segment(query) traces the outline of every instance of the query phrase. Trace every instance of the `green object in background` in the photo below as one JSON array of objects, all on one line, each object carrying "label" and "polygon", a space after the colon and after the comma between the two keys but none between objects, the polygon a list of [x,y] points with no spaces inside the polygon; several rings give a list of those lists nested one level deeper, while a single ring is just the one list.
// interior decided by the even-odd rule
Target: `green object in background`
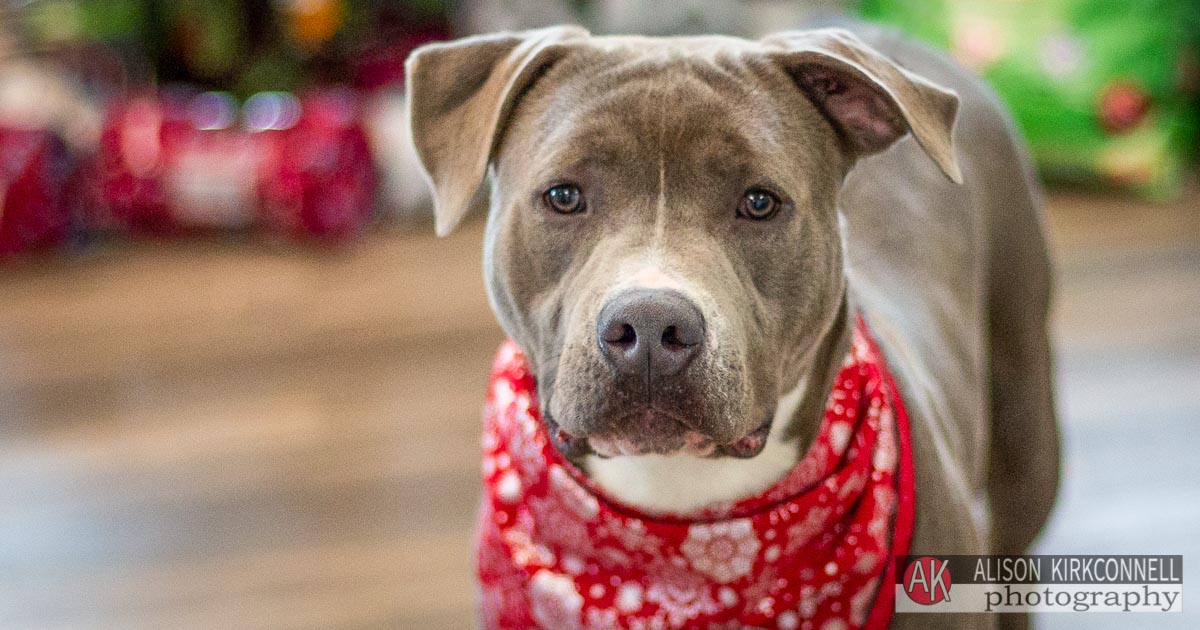
[{"label": "green object in background", "polygon": [[262,91],[293,91],[330,83],[351,83],[374,86],[402,79],[404,55],[417,43],[446,37],[450,4],[445,0],[26,0],[12,13],[0,8],[0,21],[13,14],[18,20],[14,29],[32,50],[52,56],[93,83],[105,83],[99,94],[152,83],[188,83],[215,90],[229,90],[244,98]]},{"label": "green object in background", "polygon": [[244,19],[241,4],[238,0],[177,0],[171,3],[163,3],[160,7],[165,23],[170,50],[176,53],[193,75],[203,79],[214,80],[228,76],[234,72],[246,54],[246,34],[244,30]]},{"label": "green object in background", "polygon": [[140,37],[144,35],[144,25],[146,20],[144,3],[140,0],[111,0],[101,3],[72,0],[36,0],[28,4],[24,9],[25,22],[35,40],[41,42],[61,42],[85,37],[110,41]]},{"label": "green object in background", "polygon": [[1193,0],[1053,0],[997,2],[993,0],[861,0],[861,12],[864,18],[887,24],[950,51],[952,55],[987,78],[1012,111],[1044,176],[1053,181],[1126,187],[1153,198],[1177,195],[1186,166],[1195,155],[1198,126],[1197,89],[1200,85],[1200,3]]}]

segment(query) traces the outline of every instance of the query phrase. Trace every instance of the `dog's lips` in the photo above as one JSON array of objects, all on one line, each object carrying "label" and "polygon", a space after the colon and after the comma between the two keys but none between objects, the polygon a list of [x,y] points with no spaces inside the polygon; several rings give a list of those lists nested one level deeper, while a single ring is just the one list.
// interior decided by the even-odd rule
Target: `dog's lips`
[{"label": "dog's lips", "polygon": [[742,459],[755,457],[765,449],[773,419],[769,417],[763,424],[743,437],[728,443],[718,443],[711,436],[689,429],[683,432],[678,440],[672,440],[670,445],[650,443],[626,435],[608,434],[594,434],[586,436],[571,436],[549,417],[547,421],[553,443],[562,452],[569,457],[576,457],[588,454],[593,454],[602,458],[656,454],[661,455],[687,455],[697,457],[712,458],[725,456]]},{"label": "dog's lips", "polygon": [[573,436],[558,424],[548,412],[544,418],[552,445],[561,452],[565,458],[572,459],[577,458],[592,452],[587,438]]},{"label": "dog's lips", "polygon": [[711,439],[689,428],[687,424],[672,413],[656,409],[642,409],[625,418],[618,425],[622,428],[612,431],[592,433],[587,436],[587,441],[592,453],[604,458],[620,456],[692,454],[699,456],[708,456],[715,449]]},{"label": "dog's lips", "polygon": [[668,455],[685,454],[700,457],[709,457],[715,452],[716,444],[708,437],[693,431],[687,431],[683,436],[683,441],[681,446],[659,444],[647,443],[627,437],[608,435],[591,435],[587,440],[593,453],[602,458],[606,458],[624,455],[630,456],[649,455]]},{"label": "dog's lips", "polygon": [[720,445],[716,447],[715,455],[722,455],[742,459],[755,457],[765,448],[772,424],[772,418],[768,418],[763,424],[743,437],[731,443]]}]

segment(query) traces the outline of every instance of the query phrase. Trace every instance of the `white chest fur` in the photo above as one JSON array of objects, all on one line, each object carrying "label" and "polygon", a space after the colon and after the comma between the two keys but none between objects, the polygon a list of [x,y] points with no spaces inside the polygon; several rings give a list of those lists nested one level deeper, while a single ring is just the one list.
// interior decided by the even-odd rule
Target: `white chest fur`
[{"label": "white chest fur", "polygon": [[799,403],[805,384],[803,380],[796,388],[781,398],[777,406],[767,443],[760,454],[750,459],[728,458],[704,458],[687,455],[646,455],[603,458],[592,455],[584,461],[589,476],[613,498],[651,514],[688,513],[710,505],[731,502],[758,494],[780,479],[795,466],[801,454],[795,440],[784,440],[782,436]]}]

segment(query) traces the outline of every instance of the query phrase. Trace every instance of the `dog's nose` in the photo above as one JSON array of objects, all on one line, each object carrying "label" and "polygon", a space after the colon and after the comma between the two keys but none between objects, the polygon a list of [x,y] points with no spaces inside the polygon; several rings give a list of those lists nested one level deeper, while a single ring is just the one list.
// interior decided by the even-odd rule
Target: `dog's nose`
[{"label": "dog's nose", "polygon": [[644,374],[650,378],[674,375],[682,371],[700,350],[704,342],[705,328],[702,314],[692,302],[679,292],[659,289],[629,289],[615,296],[601,310],[597,324],[597,337],[599,346],[604,356],[613,367],[624,374]]}]

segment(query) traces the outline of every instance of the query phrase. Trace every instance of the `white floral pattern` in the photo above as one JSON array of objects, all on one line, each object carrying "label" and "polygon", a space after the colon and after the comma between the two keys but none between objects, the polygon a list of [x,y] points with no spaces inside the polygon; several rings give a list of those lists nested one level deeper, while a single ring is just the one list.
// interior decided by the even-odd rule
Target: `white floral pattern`
[{"label": "white floral pattern", "polygon": [[866,621],[870,611],[870,607],[875,598],[879,588],[880,581],[878,577],[871,579],[856,593],[851,597],[850,601],[851,621],[857,626],[862,626]]},{"label": "white floral pattern", "polygon": [[663,541],[649,533],[644,523],[638,519],[614,519],[613,524],[607,528],[609,535],[624,549],[634,553],[641,553],[649,555],[657,555],[663,547]]},{"label": "white floral pattern", "polygon": [[618,620],[618,613],[612,609],[591,607],[587,609],[585,616],[586,628],[589,630],[622,630]]},{"label": "white floral pattern", "polygon": [[672,563],[661,563],[657,569],[652,572],[658,577],[645,591],[645,599],[657,605],[666,615],[671,627],[682,627],[702,615],[711,615],[721,610],[713,596],[711,584],[702,575],[683,569]]},{"label": "white floral pattern", "polygon": [[824,531],[825,524],[831,512],[831,508],[821,507],[812,507],[802,519],[788,527],[785,539],[786,541],[785,554],[791,554],[809,544],[816,535]]},{"label": "white floral pattern", "polygon": [[569,509],[574,515],[585,521],[592,521],[599,512],[599,504],[597,499],[577,483],[563,467],[557,464],[552,464],[549,470],[549,479],[555,494],[561,498],[563,505]]},{"label": "white floral pattern", "polygon": [[563,502],[553,496],[547,497],[534,497],[529,499],[530,512],[537,524],[538,537],[562,553],[584,553],[591,547],[591,538],[585,523],[576,518],[563,507]]},{"label": "white floral pattern", "polygon": [[533,618],[543,628],[550,630],[575,630],[581,627],[581,614],[583,598],[576,590],[574,581],[570,577],[556,574],[547,570],[541,570],[534,575],[530,583],[529,596]]},{"label": "white floral pattern", "polygon": [[694,568],[710,576],[723,585],[748,574],[753,566],[757,552],[761,545],[756,535],[752,524],[747,518],[730,521],[696,524],[691,526],[681,549]]},{"label": "white floral pattern", "polygon": [[618,609],[625,613],[631,613],[635,612],[641,608],[644,601],[643,596],[644,590],[641,585],[631,582],[627,582],[621,586],[618,591],[615,603]]},{"label": "white floral pattern", "polygon": [[893,414],[889,409],[883,409],[880,413],[880,422],[881,428],[885,429],[882,433],[873,454],[872,461],[874,468],[878,470],[893,470],[896,466],[898,457],[896,443],[892,427],[894,425]]}]

